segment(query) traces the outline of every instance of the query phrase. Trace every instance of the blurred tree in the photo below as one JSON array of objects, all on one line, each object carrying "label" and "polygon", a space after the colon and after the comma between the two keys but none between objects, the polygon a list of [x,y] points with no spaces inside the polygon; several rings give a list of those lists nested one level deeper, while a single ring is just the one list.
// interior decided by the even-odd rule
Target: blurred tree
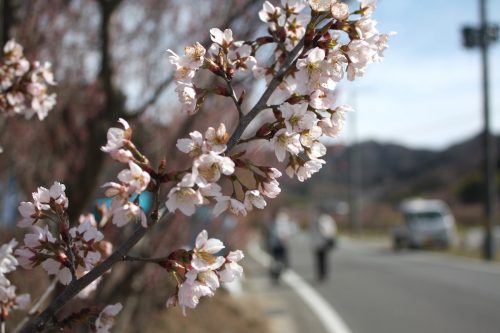
[{"label": "blurred tree", "polygon": [[[248,19],[255,19],[258,0],[235,0],[230,7],[225,0],[204,1],[154,0],[139,1],[125,0],[73,0],[33,1],[3,0],[3,39],[15,38],[24,45],[28,58],[39,58],[53,63],[57,81],[58,106],[44,123],[27,122],[22,119],[7,119],[0,136],[5,151],[0,162],[0,179],[10,170],[25,194],[35,190],[37,186],[49,184],[58,179],[67,185],[70,202],[70,215],[73,220],[82,212],[100,182],[99,176],[103,170],[105,155],[98,149],[105,141],[107,129],[115,124],[119,116],[131,121],[139,118],[146,124],[137,134],[144,131],[150,142],[153,134],[164,136],[154,140],[162,145],[151,148],[163,155],[173,150],[172,139],[190,127],[192,121],[173,116],[178,110],[171,101],[177,98],[171,94],[172,70],[167,64],[166,48],[181,52],[179,47],[197,40],[208,40],[206,26],[223,27],[231,25],[240,38],[252,32]],[[165,131],[167,124],[175,124],[172,131]]]},{"label": "blurred tree", "polygon": [[[479,172],[475,172],[463,178],[457,187],[456,193],[461,202],[468,204],[480,203],[485,200],[484,185],[484,175]],[[496,180],[496,184],[497,194],[500,195],[500,173],[497,169]]]},{"label": "blurred tree", "polygon": [[[176,155],[175,140],[184,135],[198,122],[209,123],[213,126],[223,119],[213,119],[213,113],[201,112],[194,118],[180,114],[176,95],[172,93],[173,71],[167,60],[166,49],[170,48],[179,53],[186,44],[199,40],[208,46],[210,40],[207,27],[232,28],[238,39],[245,39],[254,32],[252,23],[263,2],[255,0],[234,0],[229,7],[226,0],[194,0],[190,1],[172,0],[65,0],[39,1],[2,0],[2,37],[4,42],[13,37],[23,45],[28,58],[46,60],[52,62],[58,84],[55,90],[58,96],[57,106],[43,123],[16,118],[10,118],[0,125],[0,140],[4,149],[0,162],[0,181],[5,180],[10,173],[22,190],[21,200],[39,186],[49,186],[55,179],[66,184],[72,222],[87,208],[91,208],[98,185],[117,177],[106,166],[106,155],[98,149],[106,142],[106,132],[121,117],[133,122],[134,136],[138,143],[147,141],[146,155],[157,161],[166,156],[170,164]],[[151,290],[151,283],[162,273],[153,267],[143,272],[132,265],[128,267],[119,267],[103,282],[95,296],[99,300],[125,295],[130,313],[123,317],[124,327],[132,320],[148,320],[152,305],[139,297],[147,291],[152,292],[151,297],[158,296],[158,288]],[[144,243],[155,244],[152,256],[161,254],[189,238],[189,225],[172,223],[158,226],[157,232],[148,236]],[[118,244],[127,232],[119,233],[112,228],[104,228],[108,238]],[[206,106],[224,108],[229,100],[216,98]],[[231,112],[219,112],[226,122],[237,114]],[[146,251],[139,245],[135,251]]]}]

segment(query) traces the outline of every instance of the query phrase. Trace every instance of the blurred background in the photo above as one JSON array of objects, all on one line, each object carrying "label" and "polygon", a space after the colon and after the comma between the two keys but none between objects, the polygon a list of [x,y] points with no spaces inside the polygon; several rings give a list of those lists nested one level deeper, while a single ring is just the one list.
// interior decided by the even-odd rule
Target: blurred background
[{"label": "blurred background", "polygon": [[[200,309],[189,312],[187,320],[177,310],[164,310],[164,303],[175,285],[162,269],[138,264],[117,266],[104,280],[91,300],[77,300],[67,312],[94,304],[121,300],[125,307],[115,332],[161,331],[184,332],[343,332],[449,332],[499,332],[500,269],[494,261],[500,259],[500,231],[496,215],[500,146],[500,49],[498,39],[500,1],[485,1],[489,43],[481,43],[480,0],[434,1],[379,0],[374,17],[381,32],[396,31],[383,63],[371,65],[364,77],[351,84],[339,85],[339,102],[354,106],[341,137],[328,143],[327,165],[305,184],[281,177],[282,194],[265,209],[240,220],[226,215],[213,221],[208,210],[200,209],[192,220],[178,215],[173,223],[160,225],[134,251],[146,256],[159,256],[190,242],[199,230],[206,227],[211,235],[223,239],[232,248],[251,248],[244,283],[201,303]],[[56,76],[57,107],[43,123],[16,118],[0,119],[0,141],[5,151],[0,157],[0,243],[23,236],[16,228],[18,202],[30,200],[30,193],[57,180],[66,184],[73,221],[82,213],[94,212],[103,193],[99,185],[114,179],[120,168],[98,149],[105,141],[107,129],[121,116],[131,122],[136,142],[155,165],[164,157],[172,168],[186,162],[174,147],[177,138],[222,122],[235,125],[234,112],[209,112],[233,107],[223,98],[209,100],[204,111],[191,118],[181,113],[173,85],[172,68],[167,61],[167,48],[179,53],[184,45],[197,41],[207,46],[209,27],[231,27],[238,39],[248,39],[264,33],[258,21],[261,0],[143,0],[64,0],[34,1],[2,0],[2,43],[14,38],[23,45],[27,58],[51,61]],[[291,268],[306,283],[319,293],[344,321],[344,328],[332,329],[296,291],[296,283],[278,264]],[[312,225],[326,214],[333,221],[335,242],[327,252],[327,277],[318,283]],[[490,178],[485,170],[484,101],[484,58],[488,59],[490,138]],[[19,271],[17,281],[36,298],[49,282],[39,270],[28,277]],[[117,245],[127,235],[111,227],[104,233]],[[242,79],[236,88],[258,93],[262,85],[252,86],[252,80]],[[282,254],[273,251],[272,237],[281,238]],[[272,152],[260,151],[264,159],[274,159]],[[269,258],[261,250],[270,252],[275,257]]]}]

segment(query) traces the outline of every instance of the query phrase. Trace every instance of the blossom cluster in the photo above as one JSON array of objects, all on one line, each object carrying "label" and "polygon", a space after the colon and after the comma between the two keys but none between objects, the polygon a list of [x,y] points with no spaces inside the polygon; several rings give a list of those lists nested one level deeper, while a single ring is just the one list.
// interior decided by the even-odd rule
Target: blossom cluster
[{"label": "blossom cluster", "polygon": [[30,295],[26,294],[16,295],[16,286],[12,285],[9,279],[5,275],[14,271],[18,265],[18,262],[16,258],[13,254],[13,249],[17,246],[17,242],[13,239],[8,243],[0,246],[0,321],[4,321],[12,310],[25,309],[30,301]]},{"label": "blossom cluster", "polygon": [[51,69],[51,65],[48,61],[42,64],[36,61],[30,63],[23,55],[23,47],[14,40],[10,40],[5,45],[3,51],[3,60],[0,64],[0,113],[10,115],[23,114],[27,119],[36,114],[41,121],[48,115],[48,112],[56,105],[56,95],[53,93],[49,93],[49,86],[56,85]]},{"label": "blossom cluster", "polygon": [[230,283],[243,276],[243,268],[237,263],[244,257],[243,253],[239,250],[229,252],[226,256],[216,255],[226,247],[220,240],[213,238],[209,238],[206,229],[198,234],[195,243],[195,248],[191,251],[179,251],[172,253],[166,266],[176,278],[178,284],[176,293],[167,300],[167,307],[178,305],[182,308],[184,315],[186,307],[193,309],[198,305],[200,298],[206,296],[211,297],[222,283]]},{"label": "blossom cluster", "polygon": [[[81,216],[78,225],[70,228],[66,212],[68,205],[68,200],[65,193],[65,185],[55,181],[49,189],[40,186],[37,191],[32,194],[33,202],[20,202],[19,211],[24,218],[17,224],[23,228],[31,228],[30,232],[25,235],[23,246],[15,251],[20,264],[27,269],[31,269],[39,265],[50,275],[55,277],[61,283],[67,285],[76,277],[82,276],[93,268],[105,256],[109,255],[111,248],[109,243],[103,241],[104,236],[97,228],[97,224],[93,215]],[[39,222],[44,222],[43,226],[35,225]]]},{"label": "blossom cluster", "polygon": [[208,51],[199,43],[196,43],[185,47],[184,55],[180,56],[170,49],[166,51],[171,54],[169,58],[170,63],[175,66],[176,91],[180,100],[183,105],[183,110],[192,115],[198,111],[209,93],[214,93],[228,96],[229,92],[218,89],[203,89],[195,85],[193,80],[197,71],[202,68],[208,69],[217,75],[229,80],[233,78],[236,74],[254,70],[257,62],[254,56],[254,48],[250,45],[242,41],[234,41],[232,29],[226,29],[223,31],[217,28],[211,28],[210,33],[212,44]]},{"label": "blossom cluster", "polygon": [[109,210],[112,217],[113,224],[122,227],[133,221],[139,221],[143,227],[147,228],[147,219],[144,212],[138,203],[138,196],[147,189],[151,181],[151,175],[140,166],[149,166],[149,162],[139,151],[132,142],[132,131],[127,121],[123,119],[120,119],[123,128],[110,128],[107,133],[107,142],[105,146],[101,147],[102,151],[108,153],[112,158],[121,163],[128,164],[128,168],[121,171],[117,176],[121,183],[113,182],[108,182],[103,185],[106,190],[106,196],[113,199]]},{"label": "blossom cluster", "polygon": [[[269,36],[260,37],[253,41],[235,41],[231,29],[222,30],[215,28],[210,30],[212,44],[207,51],[199,42],[186,47],[184,56],[180,56],[169,50],[171,63],[175,66],[175,77],[180,100],[190,115],[200,109],[208,93],[232,97],[240,111],[242,96],[238,97],[231,84],[231,80],[238,72],[251,71],[256,78],[264,77],[268,83],[281,71],[287,57],[292,57],[295,47],[298,55],[284,71],[277,88],[271,95],[264,110],[271,110],[275,120],[262,125],[253,137],[243,140],[239,144],[257,140],[267,140],[274,151],[278,161],[286,163],[285,171],[289,177],[304,181],[320,170],[326,162],[322,158],[326,153],[326,147],[322,142],[322,137],[337,137],[343,128],[347,113],[353,110],[350,106],[337,104],[337,84],[346,77],[351,80],[363,75],[367,65],[381,61],[390,34],[380,34],[376,28],[376,21],[371,18],[375,5],[375,1],[361,1],[359,8],[351,13],[347,4],[336,0],[281,0],[281,6],[275,6],[267,0],[259,14],[259,18],[268,25]],[[228,210],[237,215],[244,215],[253,207],[264,208],[266,204],[264,197],[275,198],[280,191],[277,179],[282,174],[277,169],[256,165],[242,154],[230,155],[225,144],[229,140],[225,125],[221,123],[217,129],[209,127],[204,136],[198,131],[190,132],[190,138],[177,140],[177,148],[194,159],[192,167],[171,190],[168,196],[167,207],[172,212],[178,209],[186,215],[192,215],[197,207],[215,199],[214,216]],[[200,88],[193,83],[196,75],[200,69],[205,69],[227,82],[227,88],[216,87]],[[264,44],[274,44],[274,61],[260,61],[256,53]],[[253,174],[253,182],[247,183],[238,178],[236,171],[237,167]],[[233,186],[231,193],[221,193],[221,186],[217,184],[222,178],[229,179]]]},{"label": "blossom cluster", "polygon": [[[266,200],[276,198],[281,191],[278,179],[283,173],[277,168],[256,164],[247,153],[247,146],[259,141],[272,150],[288,176],[304,181],[322,168],[327,149],[322,138],[338,136],[352,107],[337,102],[337,85],[345,78],[351,81],[363,75],[368,65],[382,60],[390,34],[380,34],[371,15],[375,8],[375,0],[360,0],[358,8],[351,10],[347,3],[337,0],[281,0],[281,7],[266,0],[258,17],[268,26],[268,34],[249,41],[241,41],[234,38],[232,30],[210,29],[211,44],[207,49],[198,42],[186,47],[182,56],[168,49],[170,62],[175,68],[176,91],[185,111],[191,115],[201,110],[208,95],[230,97],[234,102],[240,121],[232,135],[228,133],[226,125],[222,123],[203,132],[195,131],[177,141],[177,148],[191,159],[189,166],[180,170],[168,170],[166,161],[162,161],[156,170],[132,141],[132,129],[126,120],[119,119],[120,126],[108,129],[106,144],[100,149],[127,167],[117,175],[118,181],[104,183],[105,195],[112,200],[99,224],[92,215],[82,216],[76,225],[70,223],[67,211],[69,202],[63,184],[56,182],[49,188],[40,187],[32,195],[34,201],[21,203],[18,209],[23,218],[18,226],[31,229],[25,236],[23,245],[14,251],[15,240],[0,248],[0,292],[1,320],[10,310],[25,307],[30,297],[26,295],[16,296],[15,289],[5,276],[19,264],[28,269],[39,266],[61,283],[67,285],[86,274],[111,253],[112,245],[104,239],[101,227],[109,220],[119,228],[137,222],[144,228],[149,228],[160,219],[161,210],[158,206],[161,185],[169,183],[170,187],[165,202],[166,210],[192,216],[199,206],[214,203],[213,214],[217,216],[226,211],[243,216],[253,208],[262,209],[267,205]],[[193,250],[177,250],[161,260],[139,260],[158,263],[174,276],[177,282],[176,293],[167,300],[167,306],[179,305],[185,314],[185,308],[195,308],[203,296],[211,297],[222,284],[242,278],[243,270],[239,263],[245,255],[239,250],[222,253],[225,247],[220,240],[208,237],[206,230],[197,235]],[[29,117],[36,113],[41,120],[54,105],[56,96],[47,94],[47,85],[54,85],[50,64],[29,63],[24,57],[21,46],[11,41],[4,47],[4,62],[0,66],[0,111],[9,114],[24,114]],[[247,73],[268,83],[262,97],[251,110],[243,110],[244,92],[237,94],[232,80],[238,75]],[[108,332],[122,307],[120,303],[104,308],[92,328],[99,333]],[[155,207],[148,217],[139,203],[141,195],[147,191],[155,193]],[[216,76],[214,86],[204,87],[197,81],[197,74],[203,69]],[[272,119],[257,126],[254,132],[244,131],[260,112],[267,112]],[[96,280],[78,295],[83,298],[96,288]]]}]

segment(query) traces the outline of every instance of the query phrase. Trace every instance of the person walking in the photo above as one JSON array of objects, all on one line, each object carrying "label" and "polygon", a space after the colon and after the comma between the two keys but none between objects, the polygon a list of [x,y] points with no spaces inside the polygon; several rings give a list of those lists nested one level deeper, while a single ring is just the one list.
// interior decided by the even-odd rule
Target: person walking
[{"label": "person walking", "polygon": [[326,213],[322,213],[319,218],[314,220],[310,227],[316,267],[316,272],[318,281],[324,281],[327,277],[329,272],[328,257],[329,252],[335,247],[337,229],[336,224],[332,216]]},{"label": "person walking", "polygon": [[288,248],[288,240],[292,233],[290,218],[286,212],[280,211],[269,226],[268,235],[268,245],[269,251],[273,259],[270,269],[270,273],[271,277],[275,283],[279,282],[281,274],[284,269],[289,267]]}]

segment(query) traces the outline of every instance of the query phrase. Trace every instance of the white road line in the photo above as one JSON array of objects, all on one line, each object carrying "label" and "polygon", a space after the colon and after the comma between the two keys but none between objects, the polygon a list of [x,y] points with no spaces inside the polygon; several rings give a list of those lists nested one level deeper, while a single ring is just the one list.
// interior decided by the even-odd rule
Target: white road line
[{"label": "white road line", "polygon": [[[311,310],[318,318],[328,333],[352,333],[344,321],[331,305],[312,287],[302,278],[292,270],[288,269],[282,274],[282,280],[290,286],[309,307]],[[258,245],[254,243],[248,247],[249,254],[258,262],[265,267],[269,267],[272,260],[269,254],[265,253]]]}]

